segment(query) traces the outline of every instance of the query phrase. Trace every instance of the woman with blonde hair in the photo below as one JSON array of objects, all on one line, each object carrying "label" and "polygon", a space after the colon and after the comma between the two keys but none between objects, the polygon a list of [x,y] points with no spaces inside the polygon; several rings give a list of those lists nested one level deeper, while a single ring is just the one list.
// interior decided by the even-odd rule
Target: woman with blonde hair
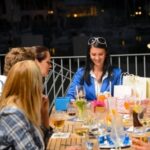
[{"label": "woman with blonde hair", "polygon": [[41,73],[39,68],[34,61],[28,60],[24,61],[22,61],[15,64],[10,70],[8,74],[6,82],[4,86],[2,94],[0,100],[0,149],[21,149],[19,150],[28,149],[38,149],[42,150],[45,148],[42,136],[42,133],[40,129],[41,121],[41,112],[40,114],[42,103],[42,78]]}]

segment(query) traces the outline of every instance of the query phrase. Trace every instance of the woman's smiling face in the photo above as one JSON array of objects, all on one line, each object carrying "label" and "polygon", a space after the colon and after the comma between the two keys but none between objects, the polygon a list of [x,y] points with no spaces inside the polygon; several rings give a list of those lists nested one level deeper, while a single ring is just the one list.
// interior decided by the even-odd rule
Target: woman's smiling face
[{"label": "woman's smiling face", "polygon": [[96,66],[103,67],[106,56],[106,52],[104,48],[97,48],[92,46],[90,50],[90,57],[95,67]]}]

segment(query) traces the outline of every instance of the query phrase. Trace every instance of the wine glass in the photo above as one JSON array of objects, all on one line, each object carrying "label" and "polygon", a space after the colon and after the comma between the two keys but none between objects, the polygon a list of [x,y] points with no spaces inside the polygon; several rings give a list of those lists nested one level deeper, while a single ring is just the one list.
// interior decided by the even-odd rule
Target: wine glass
[{"label": "wine glass", "polygon": [[97,139],[97,134],[96,134],[98,130],[97,124],[96,117],[94,113],[90,107],[91,106],[87,106],[86,110],[86,114],[85,112],[83,122],[84,126],[86,126],[88,128],[88,132],[86,132],[85,137],[85,145],[87,149],[88,150],[92,150],[94,145],[93,140],[93,139]]},{"label": "wine glass", "polygon": [[[132,134],[132,138],[135,138],[147,143],[148,141],[147,131],[147,127],[149,127],[150,123],[150,119],[149,106],[144,104],[142,103],[144,102],[140,102],[140,104],[134,106],[133,111],[133,119],[134,129]],[[136,145],[138,145],[138,143],[135,143],[133,139],[133,144]]]},{"label": "wine glass", "polygon": [[77,108],[72,104],[74,103],[69,103],[67,109],[67,114],[71,117],[75,117],[77,112]]},{"label": "wine glass", "polygon": [[86,95],[85,91],[84,86],[80,85],[77,85],[75,91],[75,96],[77,100],[81,99],[85,99],[85,95]]},{"label": "wine glass", "polygon": [[56,111],[52,113],[50,120],[51,123],[54,127],[54,129],[56,133],[60,133],[60,129],[64,126],[65,120],[65,112],[61,111]]},{"label": "wine glass", "polygon": [[141,106],[141,112],[137,114],[139,115],[137,116],[140,123],[143,129],[143,132],[146,132],[146,128],[150,125],[150,114],[148,113],[148,109],[147,105],[143,105],[145,106]]}]

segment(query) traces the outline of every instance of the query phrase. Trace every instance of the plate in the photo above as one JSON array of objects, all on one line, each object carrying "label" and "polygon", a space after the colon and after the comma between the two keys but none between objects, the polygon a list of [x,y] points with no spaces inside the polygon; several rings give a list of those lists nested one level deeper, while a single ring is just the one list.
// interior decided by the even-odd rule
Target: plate
[{"label": "plate", "polygon": [[[99,147],[102,148],[115,148],[115,144],[114,144],[112,139],[111,138],[109,134],[107,134],[105,135],[99,136],[99,140],[98,138],[99,142]],[[120,140],[119,147],[123,148],[128,147],[132,146],[131,145],[131,141],[128,135],[124,135],[120,137]]]}]

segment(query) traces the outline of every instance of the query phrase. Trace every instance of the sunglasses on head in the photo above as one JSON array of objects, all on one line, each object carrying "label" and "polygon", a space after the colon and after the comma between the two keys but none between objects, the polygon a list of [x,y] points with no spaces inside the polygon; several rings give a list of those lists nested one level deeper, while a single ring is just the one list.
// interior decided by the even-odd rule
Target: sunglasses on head
[{"label": "sunglasses on head", "polygon": [[102,37],[91,37],[88,41],[88,45],[93,45],[94,43],[98,43],[106,46],[107,48],[107,45],[106,40]]}]

